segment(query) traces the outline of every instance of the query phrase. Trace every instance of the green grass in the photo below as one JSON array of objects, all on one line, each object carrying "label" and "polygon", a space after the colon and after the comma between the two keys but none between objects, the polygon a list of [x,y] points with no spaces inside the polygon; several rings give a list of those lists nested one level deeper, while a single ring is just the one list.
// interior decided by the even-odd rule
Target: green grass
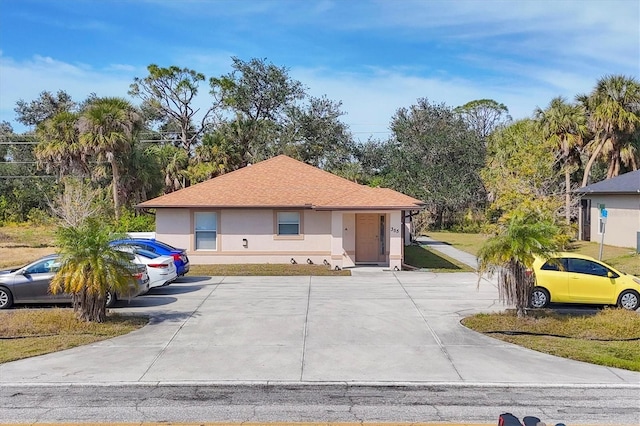
[{"label": "green grass", "polygon": [[415,268],[424,269],[436,272],[470,272],[474,270],[469,267],[443,254],[422,246],[413,245],[405,247],[405,264]]},{"label": "green grass", "polygon": [[[467,327],[495,338],[538,351],[562,357],[600,365],[636,371],[640,371],[640,340],[621,341],[625,339],[640,339],[640,317],[637,313],[619,309],[605,309],[593,315],[563,315],[548,310],[531,312],[527,318],[519,319],[513,312],[490,314],[480,314],[466,318],[461,322]],[[569,338],[547,336],[511,335],[496,333],[486,333],[490,331],[521,331],[542,334],[549,334],[565,336]],[[609,339],[613,341],[599,341]]]},{"label": "green grass", "polygon": [[487,240],[488,236],[483,234],[460,233],[448,232],[427,232],[426,235],[438,241],[444,242],[468,253],[476,255],[483,244]]},{"label": "green grass", "polygon": [[[603,250],[603,261],[622,271],[636,276],[640,276],[640,255],[636,253],[634,249],[604,245]],[[476,255],[482,245],[488,237],[488,235],[447,232],[427,232],[428,236],[438,241],[442,241],[468,253]],[[593,257],[597,259],[599,254],[599,243],[595,242],[577,241],[572,243],[565,251],[577,253]]]},{"label": "green grass", "polygon": [[41,355],[95,342],[126,334],[142,327],[148,323],[148,319],[143,317],[108,315],[106,323],[88,323],[77,320],[72,308],[48,308],[44,309],[18,309],[0,312],[0,363]]},{"label": "green grass", "polygon": [[191,265],[189,275],[196,276],[310,276],[351,276],[350,270],[343,270],[335,271],[324,265],[293,264],[227,264],[223,265]]}]

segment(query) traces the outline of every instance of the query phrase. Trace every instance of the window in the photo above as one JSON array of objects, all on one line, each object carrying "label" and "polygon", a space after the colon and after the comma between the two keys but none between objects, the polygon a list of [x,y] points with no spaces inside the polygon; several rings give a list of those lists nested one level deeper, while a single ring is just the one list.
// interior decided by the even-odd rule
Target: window
[{"label": "window", "polygon": [[300,212],[277,212],[277,235],[300,235]]},{"label": "window", "polygon": [[217,250],[217,214],[214,212],[197,212],[194,214],[195,220],[195,250]]},{"label": "window", "polygon": [[565,271],[567,270],[566,263],[567,263],[566,259],[551,259],[545,263],[540,269],[542,270],[559,271]]},{"label": "window", "polygon": [[605,277],[607,277],[609,270],[603,266],[594,262],[588,260],[571,258],[569,261],[569,271],[572,272]]},{"label": "window", "polygon": [[24,271],[28,274],[48,273],[57,271],[60,265],[55,259],[49,259],[36,263]]}]

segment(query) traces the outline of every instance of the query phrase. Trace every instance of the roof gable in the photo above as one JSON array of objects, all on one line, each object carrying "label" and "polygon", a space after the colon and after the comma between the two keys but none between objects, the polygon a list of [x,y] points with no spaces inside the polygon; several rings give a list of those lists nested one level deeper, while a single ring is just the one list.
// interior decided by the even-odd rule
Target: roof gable
[{"label": "roof gable", "polygon": [[617,193],[622,194],[631,194],[636,193],[640,194],[640,170],[628,172],[612,178],[577,189],[576,192],[586,195],[591,194],[613,194]]},{"label": "roof gable", "polygon": [[385,188],[373,188],[355,183],[284,155],[280,155],[192,186],[141,203],[137,207],[150,208],[190,207],[227,208],[276,208],[285,207],[325,209],[369,209],[373,208],[386,209],[416,209],[422,207],[423,202],[393,190]]}]

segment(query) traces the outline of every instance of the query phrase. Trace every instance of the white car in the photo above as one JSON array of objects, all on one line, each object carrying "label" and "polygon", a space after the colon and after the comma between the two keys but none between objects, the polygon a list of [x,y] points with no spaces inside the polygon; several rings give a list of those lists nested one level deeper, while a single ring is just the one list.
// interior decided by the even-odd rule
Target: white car
[{"label": "white car", "polygon": [[149,278],[149,288],[153,288],[167,285],[174,281],[178,276],[173,257],[166,255],[160,255],[156,253],[136,247],[124,246],[117,246],[116,248],[121,251],[131,253],[134,257],[133,262],[146,265]]}]

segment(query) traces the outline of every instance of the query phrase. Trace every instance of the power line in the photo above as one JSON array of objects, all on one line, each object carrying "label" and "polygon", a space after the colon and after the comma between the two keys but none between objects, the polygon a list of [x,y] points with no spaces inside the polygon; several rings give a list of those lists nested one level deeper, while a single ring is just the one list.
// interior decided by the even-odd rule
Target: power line
[{"label": "power line", "polygon": [[28,175],[24,176],[12,175],[4,176],[0,175],[0,179],[10,179],[15,178],[19,179],[26,178],[56,178],[57,180],[57,176],[49,175]]}]

